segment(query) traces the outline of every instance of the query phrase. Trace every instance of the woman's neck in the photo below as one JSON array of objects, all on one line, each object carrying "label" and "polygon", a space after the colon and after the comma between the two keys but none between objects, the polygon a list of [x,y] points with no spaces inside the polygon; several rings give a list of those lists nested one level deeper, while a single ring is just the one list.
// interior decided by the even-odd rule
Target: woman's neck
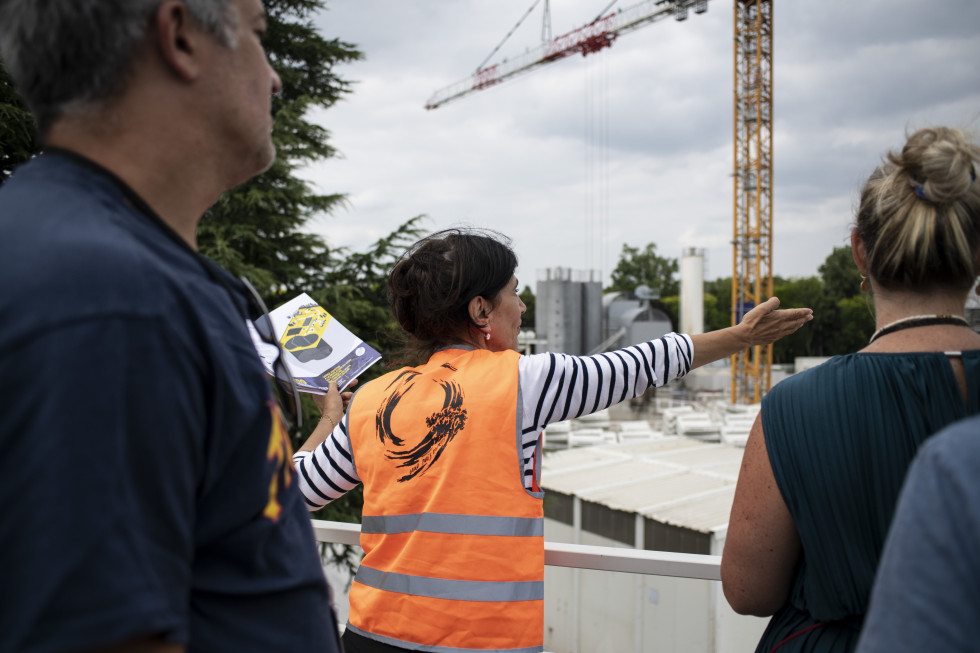
[{"label": "woman's neck", "polygon": [[876,327],[876,331],[896,321],[914,316],[931,315],[945,315],[964,316],[967,291],[941,291],[925,293],[915,293],[907,291],[892,291],[876,288],[874,296]]},{"label": "woman's neck", "polygon": [[972,331],[964,321],[945,318],[948,316],[964,317],[967,291],[940,291],[928,293],[916,293],[905,291],[891,291],[875,288],[874,302],[876,323],[874,340],[862,351],[875,352],[952,351],[980,349],[980,335]]}]

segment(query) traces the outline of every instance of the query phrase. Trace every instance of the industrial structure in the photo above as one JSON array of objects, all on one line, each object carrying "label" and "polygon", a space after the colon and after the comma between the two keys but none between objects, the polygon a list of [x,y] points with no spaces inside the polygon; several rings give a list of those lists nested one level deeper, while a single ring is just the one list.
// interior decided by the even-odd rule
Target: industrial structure
[{"label": "industrial structure", "polygon": [[[732,321],[735,325],[745,312],[772,294],[772,116],[773,97],[772,50],[773,41],[772,0],[734,0],[734,120]],[[609,47],[620,36],[666,17],[685,20],[692,9],[696,15],[706,12],[708,0],[649,0],[610,12],[616,0],[609,3],[591,23],[551,39],[549,0],[544,0],[544,16],[541,45],[515,58],[487,66],[500,44],[470,77],[435,92],[425,105],[425,109],[432,109],[575,54],[586,56]],[[769,345],[746,350],[732,357],[731,399],[733,403],[756,403],[770,387],[773,347]],[[542,0],[536,0],[517,24],[522,22]]]},{"label": "industrial structure", "polygon": [[[733,325],[749,309],[772,295],[772,204],[773,140],[772,136],[773,90],[772,59],[773,43],[772,0],[734,0],[734,184],[732,296]],[[732,381],[731,396],[733,403],[758,403],[771,386],[772,344],[763,347],[755,346],[732,356]]]}]

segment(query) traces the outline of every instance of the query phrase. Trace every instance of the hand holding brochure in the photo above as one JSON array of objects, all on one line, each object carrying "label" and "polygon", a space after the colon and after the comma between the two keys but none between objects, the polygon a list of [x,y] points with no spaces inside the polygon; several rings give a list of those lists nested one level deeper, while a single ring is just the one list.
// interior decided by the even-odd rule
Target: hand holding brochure
[{"label": "hand holding brochure", "polygon": [[313,301],[309,295],[303,293],[269,313],[271,326],[264,317],[248,325],[254,344],[269,374],[273,376],[273,365],[279,353],[278,348],[263,339],[259,332],[281,344],[286,363],[300,392],[324,394],[330,382],[336,382],[341,391],[362,372],[382,357],[378,352],[358,338],[328,312]]}]

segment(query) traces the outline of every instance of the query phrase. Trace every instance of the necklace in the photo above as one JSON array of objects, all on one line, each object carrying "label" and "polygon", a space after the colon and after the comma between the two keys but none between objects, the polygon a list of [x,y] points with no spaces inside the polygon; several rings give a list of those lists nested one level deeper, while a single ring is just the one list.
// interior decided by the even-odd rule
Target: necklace
[{"label": "necklace", "polygon": [[939,325],[949,325],[970,326],[969,322],[963,317],[955,315],[921,315],[905,317],[892,322],[886,325],[874,333],[869,340],[869,345],[877,339],[885,335],[906,329],[926,326]]}]

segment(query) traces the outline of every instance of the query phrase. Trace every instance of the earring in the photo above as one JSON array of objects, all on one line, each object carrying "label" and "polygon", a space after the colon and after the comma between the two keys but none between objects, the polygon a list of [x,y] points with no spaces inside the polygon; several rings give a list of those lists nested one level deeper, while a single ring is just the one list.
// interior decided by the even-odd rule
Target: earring
[{"label": "earring", "polygon": [[491,336],[490,331],[488,330],[484,333],[485,339],[485,340],[489,340]]},{"label": "earring", "polygon": [[864,275],[861,275],[860,291],[864,292],[868,292],[870,288],[869,282],[868,281],[868,277]]}]

